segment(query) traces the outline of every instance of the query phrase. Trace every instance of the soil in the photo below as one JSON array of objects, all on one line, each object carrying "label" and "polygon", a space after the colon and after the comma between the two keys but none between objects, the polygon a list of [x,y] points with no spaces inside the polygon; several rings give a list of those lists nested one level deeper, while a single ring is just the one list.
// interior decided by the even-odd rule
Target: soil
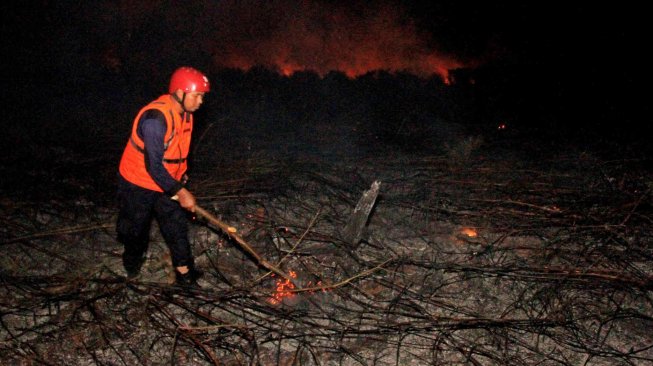
[{"label": "soil", "polygon": [[[140,364],[229,365],[452,365],[644,365],[653,361],[653,311],[652,178],[650,160],[630,157],[607,158],[576,145],[554,146],[525,140],[460,136],[439,142],[440,149],[418,150],[379,142],[370,136],[335,145],[343,131],[318,134],[307,144],[307,136],[280,135],[261,140],[243,137],[222,144],[218,130],[198,137],[190,185],[201,206],[232,227],[260,256],[295,278],[293,285],[261,266],[226,235],[200,218],[191,218],[191,240],[198,267],[204,270],[199,291],[174,288],[169,254],[154,224],[146,263],[139,278],[127,281],[120,259],[122,249],[113,235],[117,208],[114,201],[116,150],[85,158],[71,150],[61,151],[46,170],[34,165],[17,173],[16,165],[4,164],[4,173],[19,174],[22,183],[5,192],[1,202],[0,358],[3,364],[130,365]],[[356,243],[344,239],[343,233],[361,196],[376,181],[380,182],[379,194]]]}]

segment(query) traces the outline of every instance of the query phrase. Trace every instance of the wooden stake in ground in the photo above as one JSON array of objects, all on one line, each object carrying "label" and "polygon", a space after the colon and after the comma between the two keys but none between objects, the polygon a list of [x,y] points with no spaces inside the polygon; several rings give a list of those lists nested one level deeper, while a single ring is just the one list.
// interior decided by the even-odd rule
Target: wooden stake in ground
[{"label": "wooden stake in ground", "polygon": [[381,181],[374,181],[371,186],[371,188],[363,193],[354,210],[349,221],[343,231],[342,237],[345,242],[350,243],[353,249],[357,248],[362,238],[362,234],[368,220],[371,211],[377,198]]}]

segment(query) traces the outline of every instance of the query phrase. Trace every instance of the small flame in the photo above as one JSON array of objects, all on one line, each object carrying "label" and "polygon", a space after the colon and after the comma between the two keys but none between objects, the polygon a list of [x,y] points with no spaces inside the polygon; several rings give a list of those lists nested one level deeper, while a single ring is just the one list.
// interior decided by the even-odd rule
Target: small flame
[{"label": "small flame", "polygon": [[478,235],[476,230],[472,228],[463,228],[461,231],[461,233],[469,237],[477,237],[477,235]]},{"label": "small flame", "polygon": [[[294,292],[296,286],[288,279],[278,279],[276,282],[276,286],[274,294],[266,300],[273,305],[279,305],[285,300],[291,299],[298,295]],[[324,293],[329,292],[328,287],[324,287],[323,282],[319,279],[314,285],[312,280],[305,284],[305,289],[302,293],[309,294],[314,294],[318,291]],[[292,270],[287,273],[293,279],[297,279],[297,273]],[[270,275],[274,277],[275,273]]]},{"label": "small flame", "polygon": [[[296,288],[289,279],[278,279],[276,283],[276,289],[274,295],[267,300],[272,304],[276,305],[280,304],[284,298],[287,299],[292,298],[296,295],[291,291]],[[298,277],[297,276],[296,271],[289,271],[289,276],[294,279]]]}]

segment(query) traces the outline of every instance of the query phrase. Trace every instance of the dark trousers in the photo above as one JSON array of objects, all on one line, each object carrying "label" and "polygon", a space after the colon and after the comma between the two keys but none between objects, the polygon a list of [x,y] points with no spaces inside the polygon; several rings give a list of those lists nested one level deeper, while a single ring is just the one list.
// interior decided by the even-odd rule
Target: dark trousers
[{"label": "dark trousers", "polygon": [[138,270],[143,262],[145,254],[148,248],[150,231],[152,219],[156,218],[162,235],[171,254],[173,266],[177,267],[184,266],[192,266],[194,262],[188,238],[188,212],[164,193],[141,188],[120,177],[118,185],[118,196],[120,207],[116,228],[119,241],[124,245],[123,260],[126,269]]}]

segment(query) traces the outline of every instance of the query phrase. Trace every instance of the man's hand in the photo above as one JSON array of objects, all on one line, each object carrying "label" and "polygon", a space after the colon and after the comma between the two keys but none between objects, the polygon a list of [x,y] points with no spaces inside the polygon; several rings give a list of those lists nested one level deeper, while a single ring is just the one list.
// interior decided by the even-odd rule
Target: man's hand
[{"label": "man's hand", "polygon": [[195,198],[192,193],[185,188],[181,188],[177,193],[176,196],[179,203],[183,208],[191,212],[195,212],[196,199]]}]

